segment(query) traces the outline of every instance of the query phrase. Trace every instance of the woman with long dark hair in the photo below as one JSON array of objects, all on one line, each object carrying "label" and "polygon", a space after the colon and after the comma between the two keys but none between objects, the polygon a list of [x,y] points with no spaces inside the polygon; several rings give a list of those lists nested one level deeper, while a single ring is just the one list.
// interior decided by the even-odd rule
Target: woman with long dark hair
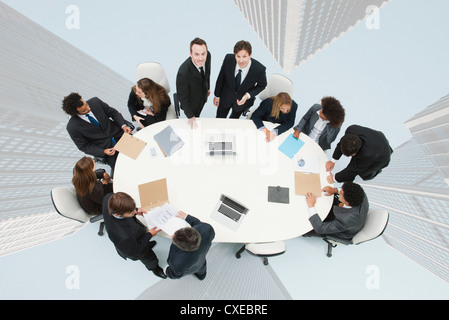
[{"label": "woman with long dark hair", "polygon": [[95,170],[96,166],[94,161],[92,158],[85,156],[77,162],[73,170],[72,184],[74,185],[77,195],[78,200],[81,206],[88,214],[97,215],[102,214],[102,205],[104,196],[108,193],[113,192],[113,185],[109,175],[103,170]]},{"label": "woman with long dark hair", "polygon": [[133,86],[128,99],[128,108],[132,118],[142,128],[157,122],[165,120],[168,108],[171,104],[171,101],[165,88],[148,78],[140,79],[135,86]]}]

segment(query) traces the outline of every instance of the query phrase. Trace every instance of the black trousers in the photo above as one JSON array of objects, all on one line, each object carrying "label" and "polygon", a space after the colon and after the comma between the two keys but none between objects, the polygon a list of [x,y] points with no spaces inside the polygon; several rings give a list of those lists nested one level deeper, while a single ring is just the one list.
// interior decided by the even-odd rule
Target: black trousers
[{"label": "black trousers", "polygon": [[144,264],[147,269],[151,271],[158,267],[158,259],[156,255],[149,245],[144,254],[144,255],[138,257],[132,258],[129,259],[134,260],[139,260]]},{"label": "black trousers", "polygon": [[232,109],[231,116],[230,114],[230,119],[239,119],[242,114],[244,110],[239,112],[236,111],[231,108],[219,107],[218,106],[217,111],[216,118],[227,118],[228,115],[230,110]]}]

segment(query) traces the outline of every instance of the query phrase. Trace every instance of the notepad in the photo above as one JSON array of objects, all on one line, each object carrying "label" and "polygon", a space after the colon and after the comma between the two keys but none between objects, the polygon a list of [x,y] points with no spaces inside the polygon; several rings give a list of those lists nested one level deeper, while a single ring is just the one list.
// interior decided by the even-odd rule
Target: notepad
[{"label": "notepad", "polygon": [[278,149],[288,157],[293,160],[293,158],[297,152],[301,149],[305,142],[300,139],[296,139],[293,135],[294,134],[290,134],[284,141]]},{"label": "notepad", "polygon": [[171,126],[168,126],[160,132],[154,135],[154,139],[158,144],[165,156],[168,157],[170,156],[178,150],[185,144],[182,140],[176,133],[172,128]]},{"label": "notepad", "polygon": [[121,138],[114,147],[114,149],[115,149],[121,153],[135,160],[136,160],[139,155],[146,145],[147,144],[146,142],[135,137],[127,133],[124,133]]}]

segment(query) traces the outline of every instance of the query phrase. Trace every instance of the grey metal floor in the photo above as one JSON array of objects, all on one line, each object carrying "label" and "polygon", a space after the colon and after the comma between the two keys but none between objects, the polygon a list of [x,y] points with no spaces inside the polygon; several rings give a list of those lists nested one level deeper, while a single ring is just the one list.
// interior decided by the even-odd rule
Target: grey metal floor
[{"label": "grey metal floor", "polygon": [[158,282],[150,287],[135,299],[140,300],[253,300],[291,300],[291,297],[273,270],[270,265],[264,265],[261,257],[254,256],[247,251],[243,252],[240,259],[235,258],[235,253],[243,246],[240,244],[231,244],[221,243],[213,246],[208,254],[207,259],[208,269],[206,278],[202,281],[198,280],[194,275],[189,275],[177,280],[166,279]]}]

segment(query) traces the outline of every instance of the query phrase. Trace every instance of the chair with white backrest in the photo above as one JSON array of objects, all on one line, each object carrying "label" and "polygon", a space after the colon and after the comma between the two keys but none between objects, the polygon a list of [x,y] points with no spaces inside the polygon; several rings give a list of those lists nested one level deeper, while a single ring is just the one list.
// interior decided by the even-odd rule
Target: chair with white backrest
[{"label": "chair with white backrest", "polygon": [[[136,82],[144,78],[148,78],[152,80],[166,89],[167,93],[169,93],[171,89],[169,83],[168,79],[164,70],[160,64],[155,62],[146,62],[138,65],[136,75]],[[175,110],[171,105],[167,112],[167,119],[172,119],[179,118],[179,110]],[[176,100],[176,97],[173,98]]]},{"label": "chair with white backrest", "polygon": [[98,235],[102,236],[104,227],[103,216],[101,215],[91,215],[85,212],[81,207],[77,198],[75,188],[72,186],[59,186],[61,187],[56,187],[51,190],[51,196],[52,202],[55,208],[57,213],[66,218],[78,221],[81,223],[85,223],[89,222],[91,223],[100,222],[100,226],[99,230]]},{"label": "chair with white backrest", "polygon": [[342,244],[346,245],[353,244],[357,245],[374,239],[382,235],[386,228],[389,220],[389,215],[388,211],[380,209],[371,209],[368,211],[367,218],[365,224],[361,230],[354,236],[352,240],[348,240],[342,239],[331,235],[327,235],[322,238],[328,245],[328,249],[327,256],[330,257],[332,256],[332,248],[336,248],[337,244]]},{"label": "chair with white backrest", "polygon": [[[285,92],[292,96],[293,90],[293,84],[291,80],[284,76],[279,74],[272,74],[269,79],[267,85],[265,89],[259,93],[258,97],[262,101],[270,97],[276,96],[279,92]],[[245,111],[244,116],[247,116],[247,119],[251,119],[252,114],[257,108],[250,111],[249,110]]]},{"label": "chair with white backrest", "polygon": [[268,257],[275,256],[283,254],[286,250],[286,246],[284,241],[275,241],[277,242],[259,243],[252,243],[246,244],[235,254],[238,259],[241,257],[241,254],[245,249],[254,255],[262,257],[264,265],[268,265]]}]

